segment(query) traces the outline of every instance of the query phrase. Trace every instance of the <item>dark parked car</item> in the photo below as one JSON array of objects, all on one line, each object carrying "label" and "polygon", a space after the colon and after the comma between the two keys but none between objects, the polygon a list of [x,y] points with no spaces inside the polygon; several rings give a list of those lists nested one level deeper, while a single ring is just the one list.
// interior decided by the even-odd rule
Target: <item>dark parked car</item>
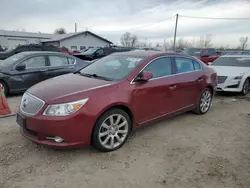
[{"label": "dark parked car", "polygon": [[47,45],[30,44],[28,45],[20,45],[15,48],[12,49],[12,48],[5,50],[7,51],[1,52],[0,53],[0,60],[3,60],[13,55],[17,54],[21,52],[30,51],[47,51],[60,52],[60,49],[52,45],[46,46]]},{"label": "dark parked car", "polygon": [[83,68],[89,64],[89,63],[72,56],[66,54],[55,52],[22,52],[8,58],[0,62],[0,82],[4,87],[5,94],[12,93],[16,93],[23,92],[35,84],[44,80],[57,76],[64,74],[73,72]]},{"label": "dark parked car", "polygon": [[106,56],[116,52],[122,52],[131,51],[132,49],[133,48],[117,47],[107,47],[103,48],[90,48],[87,50],[79,54],[75,54],[73,55],[79,58],[84,60],[88,60],[93,61],[91,60],[99,59]]},{"label": "dark parked car", "polygon": [[199,114],[205,114],[209,110],[216,87],[217,76],[214,70],[195,58],[179,54],[142,51],[132,51],[130,52],[116,53],[100,59],[91,64],[77,73],[65,75],[39,83],[31,88],[23,95],[17,117],[17,121],[21,128],[21,133],[27,138],[35,142],[53,147],[72,148],[86,146],[91,143],[98,149],[102,151],[111,151],[117,149],[123,145],[127,139],[132,129],[136,128],[162,118],[186,111],[193,111]]}]

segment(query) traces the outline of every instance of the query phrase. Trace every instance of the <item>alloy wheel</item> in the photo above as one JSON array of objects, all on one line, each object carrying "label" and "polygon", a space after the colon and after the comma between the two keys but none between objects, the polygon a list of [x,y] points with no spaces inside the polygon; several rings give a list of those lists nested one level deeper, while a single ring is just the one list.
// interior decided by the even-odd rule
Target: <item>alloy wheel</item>
[{"label": "alloy wheel", "polygon": [[209,109],[211,104],[212,99],[211,92],[209,90],[205,90],[207,91],[204,91],[201,97],[200,106],[200,110],[202,113],[206,113]]},{"label": "alloy wheel", "polygon": [[109,116],[102,122],[102,123],[100,127],[98,135],[99,141],[102,146],[103,147],[107,149],[113,149],[119,147],[126,139],[129,133],[129,125],[127,120],[123,115],[119,114],[113,114]]}]

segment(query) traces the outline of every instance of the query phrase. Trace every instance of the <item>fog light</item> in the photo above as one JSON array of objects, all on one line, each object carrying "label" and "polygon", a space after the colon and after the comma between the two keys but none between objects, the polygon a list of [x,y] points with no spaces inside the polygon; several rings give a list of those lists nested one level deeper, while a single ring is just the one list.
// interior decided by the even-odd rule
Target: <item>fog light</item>
[{"label": "fog light", "polygon": [[64,139],[60,137],[56,136],[54,137],[46,137],[46,139],[50,140],[54,140],[55,142],[60,143],[64,141]]}]

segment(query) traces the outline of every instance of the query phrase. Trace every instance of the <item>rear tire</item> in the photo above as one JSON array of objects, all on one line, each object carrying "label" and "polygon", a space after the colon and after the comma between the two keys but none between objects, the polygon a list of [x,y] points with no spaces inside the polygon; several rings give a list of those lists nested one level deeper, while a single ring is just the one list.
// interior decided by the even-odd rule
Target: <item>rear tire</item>
[{"label": "rear tire", "polygon": [[244,83],[243,86],[241,93],[241,94],[245,96],[245,94],[246,96],[249,90],[249,79],[247,78]]},{"label": "rear tire", "polygon": [[131,120],[128,114],[122,110],[118,108],[114,108],[107,111],[99,117],[94,127],[92,135],[92,145],[98,150],[104,152],[108,152],[116,150],[123,146],[127,139],[131,131],[131,129],[132,125]]},{"label": "rear tire", "polygon": [[3,88],[5,96],[9,95],[8,94],[8,88],[6,84],[4,83],[6,82],[0,81],[0,84],[4,85],[3,86]]},{"label": "rear tire", "polygon": [[212,93],[210,89],[208,88],[206,88],[201,94],[199,101],[195,108],[194,113],[201,115],[206,114],[209,110],[211,106],[212,100]]}]

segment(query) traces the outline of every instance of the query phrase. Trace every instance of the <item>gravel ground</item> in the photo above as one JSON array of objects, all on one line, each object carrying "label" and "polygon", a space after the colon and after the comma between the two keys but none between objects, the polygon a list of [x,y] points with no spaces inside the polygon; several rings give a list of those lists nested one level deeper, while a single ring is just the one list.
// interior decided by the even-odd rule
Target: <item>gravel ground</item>
[{"label": "gravel ground", "polygon": [[[163,187],[180,188],[250,188],[250,116],[246,115],[250,112],[250,95],[246,98],[228,96],[217,96],[209,113],[203,116],[195,115],[191,113],[187,113],[158,123],[151,126],[144,127],[137,130],[133,133],[127,143],[120,149],[111,153],[99,153],[90,147],[88,148],[70,151],[62,151],[50,149],[33,143],[27,140],[20,135],[18,126],[15,122],[15,117],[0,119],[0,188],[12,188],[16,187],[29,188],[55,187],[66,188],[71,187],[98,188],[120,188],[124,187],[159,188]],[[15,109],[21,97],[12,97],[8,99],[12,109]]]}]

